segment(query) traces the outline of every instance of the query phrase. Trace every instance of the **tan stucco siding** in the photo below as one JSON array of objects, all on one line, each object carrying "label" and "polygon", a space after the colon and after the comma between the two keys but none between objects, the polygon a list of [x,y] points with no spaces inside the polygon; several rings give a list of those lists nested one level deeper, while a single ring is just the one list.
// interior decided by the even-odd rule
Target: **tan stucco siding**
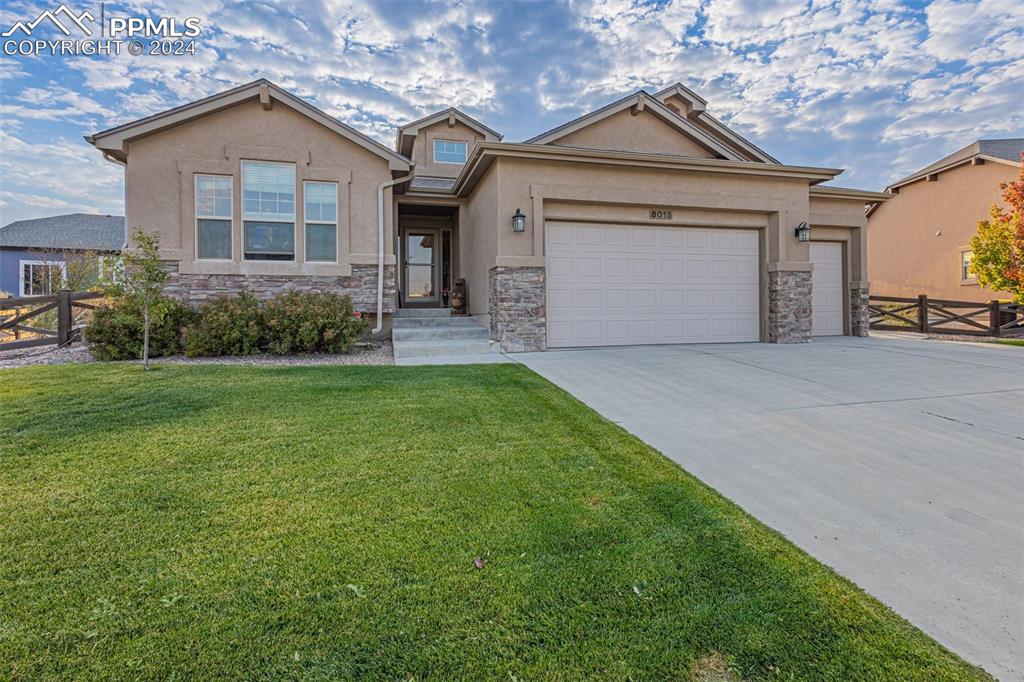
[{"label": "tan stucco siding", "polygon": [[856,288],[866,288],[868,279],[866,254],[867,250],[867,221],[864,201],[856,199],[841,199],[810,196],[809,223],[812,227],[812,241],[838,241],[846,243],[846,271],[849,283]]},{"label": "tan stucco siding", "polygon": [[499,188],[497,171],[493,168],[483,176],[466,204],[465,214],[460,221],[460,262],[459,266],[460,276],[466,279],[469,301],[470,313],[474,315],[484,315],[488,313],[489,270],[496,265],[498,254],[498,196]]},{"label": "tan stucco siding", "polygon": [[419,130],[413,146],[412,157],[415,164],[415,171],[417,175],[453,178],[457,177],[463,168],[463,164],[439,163],[434,161],[433,148],[435,140],[459,141],[467,143],[467,155],[471,152],[476,142],[484,139],[482,135],[460,122],[455,120],[454,126],[449,127],[447,119]]},{"label": "tan stucco siding", "polygon": [[999,183],[1016,178],[1020,171],[1012,166],[990,162],[979,166],[964,165],[939,173],[936,181],[919,181],[899,188],[899,193],[874,211],[868,221],[868,273],[873,294],[912,297],[922,294],[941,299],[980,301],[1007,297],[1006,292],[992,292],[974,284],[961,284],[961,253],[975,233],[977,222],[987,217],[992,203],[1001,203]]},{"label": "tan stucco siding", "polygon": [[[499,258],[533,257],[542,266],[544,240],[542,226],[546,203],[562,201],[598,206],[615,220],[648,222],[651,209],[670,209],[689,221],[686,210],[706,212],[700,224],[734,226],[747,220],[742,214],[760,214],[767,227],[765,256],[769,262],[809,263],[808,246],[793,239],[792,227],[808,218],[808,187],[806,181],[776,178],[749,178],[692,172],[623,168],[565,163],[549,163],[515,159],[499,159],[497,163],[501,189],[497,204],[499,231]],[[526,232],[518,235],[511,231],[511,218],[517,207],[528,215]],[[674,214],[670,224],[684,224]]]},{"label": "tan stucco siding", "polygon": [[608,150],[673,154],[706,158],[716,158],[715,154],[705,149],[681,132],[665,123],[645,110],[634,116],[629,110],[625,110],[566,135],[551,143],[556,145]]},{"label": "tan stucco siding", "polygon": [[[377,263],[377,185],[391,177],[387,161],[276,101],[270,111],[264,110],[258,101],[251,101],[130,142],[126,172],[126,218],[128,226],[159,232],[165,258],[180,261],[180,271],[226,274],[347,274],[352,263]],[[242,256],[241,159],[288,162],[296,165],[296,202],[295,261],[245,261]],[[197,172],[233,176],[233,257],[230,263],[195,260],[194,177]],[[306,180],[337,182],[339,194],[338,227],[339,264],[305,263],[304,256],[302,182]],[[391,196],[385,203],[388,262],[393,263],[391,229]]]}]

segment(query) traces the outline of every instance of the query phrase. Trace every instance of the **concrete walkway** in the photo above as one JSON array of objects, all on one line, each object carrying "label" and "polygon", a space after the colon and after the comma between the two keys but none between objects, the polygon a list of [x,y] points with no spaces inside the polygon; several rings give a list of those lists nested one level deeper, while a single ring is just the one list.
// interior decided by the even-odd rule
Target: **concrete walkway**
[{"label": "concrete walkway", "polygon": [[642,347],[553,351],[512,356],[656,448],[826,564],[839,571],[964,658],[1004,680],[1024,680],[1024,348],[970,345],[931,341],[837,337],[802,345],[749,344]]}]

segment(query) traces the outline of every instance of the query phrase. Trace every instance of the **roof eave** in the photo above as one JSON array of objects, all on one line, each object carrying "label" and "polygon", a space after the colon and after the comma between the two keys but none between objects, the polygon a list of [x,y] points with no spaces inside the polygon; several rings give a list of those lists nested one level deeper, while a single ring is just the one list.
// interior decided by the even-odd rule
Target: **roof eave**
[{"label": "roof eave", "polygon": [[471,157],[456,180],[453,191],[456,196],[465,197],[471,192],[476,182],[498,157],[505,157],[601,164],[631,167],[659,168],[669,170],[704,172],[739,175],[786,177],[806,180],[812,185],[829,180],[842,173],[843,169],[767,164],[759,162],[728,160],[587,149],[523,143],[482,143],[477,145]]},{"label": "roof eave", "polygon": [[100,150],[127,154],[127,143],[133,139],[158,132],[200,117],[214,113],[257,97],[268,100],[272,98],[312,119],[371,152],[387,160],[391,171],[407,171],[411,166],[410,160],[324,112],[313,105],[264,79],[260,79],[216,95],[87,136],[86,140]]}]

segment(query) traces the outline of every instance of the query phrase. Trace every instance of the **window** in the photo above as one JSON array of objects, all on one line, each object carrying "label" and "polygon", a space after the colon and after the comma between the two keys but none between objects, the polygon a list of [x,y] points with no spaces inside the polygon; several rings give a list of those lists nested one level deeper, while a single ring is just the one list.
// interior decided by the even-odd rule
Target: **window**
[{"label": "window", "polygon": [[231,176],[196,175],[195,203],[196,221],[197,259],[232,260],[232,180]]},{"label": "window", "polygon": [[440,163],[464,164],[467,157],[467,142],[436,140],[434,142],[434,161]]},{"label": "window", "polygon": [[332,182],[320,182],[306,181],[304,185],[304,205],[306,256],[306,261],[325,262],[337,262],[337,184]]},{"label": "window", "polygon": [[961,251],[961,282],[970,282],[972,283],[977,281],[977,275],[970,271],[970,265],[973,258],[973,252],[969,250]]},{"label": "window", "polygon": [[294,164],[250,161],[242,161],[243,222],[244,230],[244,257],[248,260],[294,260],[295,190],[296,169]]},{"label": "window", "polygon": [[66,263],[62,262],[31,261],[21,260],[20,265],[21,275],[19,283],[19,295],[26,296],[48,295],[57,291],[66,279]]},{"label": "window", "polygon": [[120,256],[112,255],[102,255],[98,257],[98,278],[104,282],[117,283],[121,282],[124,269],[124,263]]}]

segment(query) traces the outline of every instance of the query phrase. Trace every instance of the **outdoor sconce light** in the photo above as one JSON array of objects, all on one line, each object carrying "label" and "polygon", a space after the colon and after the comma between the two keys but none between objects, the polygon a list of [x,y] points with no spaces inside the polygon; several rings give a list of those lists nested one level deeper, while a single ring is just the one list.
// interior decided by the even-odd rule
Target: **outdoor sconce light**
[{"label": "outdoor sconce light", "polygon": [[795,234],[800,242],[809,242],[811,238],[811,228],[807,222],[801,222],[795,229]]},{"label": "outdoor sconce light", "polygon": [[513,231],[517,233],[525,232],[525,216],[518,207],[512,218]]}]

